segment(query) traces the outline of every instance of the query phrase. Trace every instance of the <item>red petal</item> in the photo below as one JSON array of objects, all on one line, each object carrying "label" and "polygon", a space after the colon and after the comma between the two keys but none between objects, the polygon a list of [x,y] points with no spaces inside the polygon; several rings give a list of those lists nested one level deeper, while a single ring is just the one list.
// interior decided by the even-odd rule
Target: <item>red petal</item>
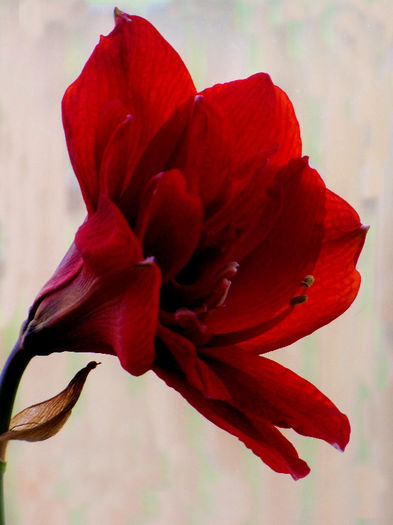
[{"label": "red petal", "polygon": [[[79,77],[68,89],[63,100],[63,119],[69,152],[74,169],[79,181],[86,204],[90,212],[95,209],[98,196],[98,177],[102,156],[107,142],[117,126],[130,114],[134,120],[133,132],[136,145],[131,149],[137,156],[141,154],[151,139],[178,107],[195,94],[195,89],[188,72],[179,56],[148,21],[135,16],[120,15],[117,19],[116,28],[106,37],[102,37]],[[124,173],[119,173],[119,184],[123,183]]]},{"label": "red petal", "polygon": [[261,353],[276,349],[290,344],[302,337],[307,335],[341,315],[351,304],[356,297],[360,284],[360,276],[356,269],[356,263],[365,240],[367,229],[361,225],[358,215],[348,203],[330,191],[326,192],[326,200],[325,235],[317,263],[312,273],[315,279],[313,286],[307,291],[308,299],[307,303],[297,306],[287,318],[268,331],[242,345],[243,348]]},{"label": "red petal", "polygon": [[210,209],[217,199],[224,197],[229,188],[226,179],[230,169],[233,170],[231,152],[234,148],[232,125],[222,112],[220,106],[214,103],[202,95],[198,95],[195,100],[191,117],[182,142],[177,149],[175,156],[171,160],[171,164],[181,170],[184,174],[190,189],[195,193],[199,194],[207,210],[207,215],[211,214]]},{"label": "red petal", "polygon": [[137,121],[130,115],[115,129],[105,151],[101,166],[100,177],[102,188],[119,207],[130,222],[134,221],[137,214],[140,199],[146,184],[153,176],[162,171],[167,164],[185,128],[191,112],[192,104],[192,98],[176,109],[172,115],[160,128],[151,140],[145,149],[141,149],[140,144],[144,139],[143,120]]},{"label": "red petal", "polygon": [[[279,215],[269,234],[257,249],[240,262],[238,273],[234,278],[224,307],[208,312],[207,324],[213,333],[231,333],[248,329],[265,323],[281,311],[288,308],[292,297],[297,294],[300,283],[305,275],[312,273],[319,253],[323,234],[322,224],[324,217],[325,186],[317,172],[309,167],[306,159],[298,159],[291,162],[278,173],[274,193],[278,192],[281,206]],[[226,342],[212,342],[212,345],[230,344]],[[250,338],[246,333],[240,340]]]},{"label": "red petal", "polygon": [[182,273],[176,276],[176,289],[186,304],[205,305],[208,310],[214,307],[224,305],[228,294],[231,290],[231,282],[236,274],[238,266],[237,262],[242,260],[259,246],[268,235],[273,227],[280,212],[280,194],[274,195],[266,191],[275,173],[269,166],[261,166],[262,159],[254,159],[248,166],[247,181],[237,181],[239,187],[237,192],[233,191],[226,204],[209,218],[205,222],[198,246],[190,262]]},{"label": "red petal", "polygon": [[[222,381],[204,361],[198,357],[196,347],[188,339],[159,324],[157,333],[159,349],[157,353],[165,360],[166,368],[180,369],[187,379],[190,385],[199,390],[206,397],[222,400],[229,400],[230,396]],[[170,365],[174,358],[175,362]],[[161,346],[164,344],[165,348]]]},{"label": "red petal", "polygon": [[279,195],[273,195],[268,192],[269,185],[271,185],[275,172],[270,165],[266,163],[266,159],[256,157],[240,168],[245,180],[239,180],[232,189],[233,195],[228,199],[226,204],[206,222],[199,249],[211,251],[216,250],[223,254],[227,261],[241,261],[263,241],[273,226],[280,210],[280,202]]},{"label": "red petal", "polygon": [[57,277],[46,289],[46,295],[38,305],[35,317],[36,331],[34,339],[40,348],[38,353],[67,350],[112,353],[118,356],[123,367],[132,374],[138,375],[147,371],[153,362],[155,353],[154,341],[158,317],[160,283],[160,269],[150,261],[141,261],[142,254],[140,244],[117,207],[104,196],[101,196],[97,212],[87,219],[78,231],[75,242],[80,256],[73,255],[78,264],[79,271],[70,275],[68,260],[63,268],[67,278],[62,279],[62,266],[56,273]]},{"label": "red petal", "polygon": [[85,265],[73,281],[43,298],[38,307],[35,317],[36,327],[30,341],[35,345],[37,355],[43,355],[56,351],[77,351],[114,354],[118,356],[123,367],[132,374],[139,375],[147,371],[153,362],[155,353],[154,340],[156,330],[159,302],[160,273],[157,266],[150,263],[132,267],[128,272],[107,278],[98,278]]},{"label": "red petal", "polygon": [[141,146],[145,140],[143,122],[134,119],[132,115],[128,114],[119,124],[115,129],[106,144],[105,150],[99,170],[99,176],[101,191],[109,196],[114,202],[119,203],[122,194],[126,191],[132,177],[135,169],[144,151]]},{"label": "red petal", "polygon": [[298,457],[296,450],[288,440],[272,425],[268,421],[258,418],[251,419],[245,414],[225,402],[207,399],[196,389],[191,386],[181,373],[167,370],[159,365],[152,368],[158,376],[165,381],[167,385],[175,389],[195,408],[205,417],[216,425],[237,437],[270,467],[277,472],[290,473],[295,480],[307,475],[310,470],[306,463]]},{"label": "red petal", "polygon": [[[97,212],[84,223],[77,233],[75,242],[81,253],[86,264],[99,279],[98,284],[108,291],[108,297],[103,298],[104,307],[100,313],[104,317],[98,324],[104,326],[101,339],[108,342],[118,356],[123,367],[132,374],[138,375],[144,373],[150,366],[154,358],[154,340],[157,323],[159,304],[160,272],[157,266],[151,262],[143,262],[141,246],[121,212],[106,196],[102,195],[99,202]],[[118,290],[119,297],[113,295],[115,290]],[[111,304],[115,297],[115,305]],[[96,324],[93,320],[93,329]]]},{"label": "red petal", "polygon": [[259,73],[248,78],[214,86],[201,92],[202,95],[216,104],[232,123],[235,134],[235,152],[236,158],[243,160],[254,156],[262,150],[269,150],[277,145],[278,150],[271,158],[273,164],[277,166],[284,166],[289,160],[301,156],[301,143],[299,126],[291,103],[287,96],[281,89],[274,85],[267,74]]},{"label": "red petal", "polygon": [[[119,280],[113,288],[113,292],[107,291],[104,298],[107,302],[107,307],[102,309],[102,324],[99,336],[104,341],[108,341],[124,369],[135,375],[141,375],[151,368],[155,354],[155,348],[154,341],[156,333],[159,305],[159,293],[161,281],[159,268],[155,264],[148,263],[133,267],[125,276],[123,280]],[[96,328],[96,321],[92,322],[92,328]],[[111,284],[107,283],[109,289]]]},{"label": "red petal", "polygon": [[76,246],[82,255],[85,263],[91,268],[96,275],[104,277],[124,271],[130,268],[135,264],[143,259],[142,249],[140,244],[118,207],[109,200],[105,195],[101,195],[98,205],[97,211],[84,222],[77,232],[75,239]]},{"label": "red petal", "polygon": [[250,418],[257,417],[266,419],[276,426],[291,428],[301,434],[324,440],[343,451],[349,440],[350,428],[347,417],[336,408],[333,403],[310,383],[290,370],[269,359],[245,352],[235,347],[214,348],[202,351],[206,362],[220,378],[232,396],[231,404],[240,410],[248,414]]},{"label": "red petal", "polygon": [[199,197],[188,193],[183,175],[178,170],[171,170],[160,174],[153,178],[147,186],[141,200],[135,231],[144,247],[145,256],[153,256],[162,270],[164,282],[173,277],[188,261],[192,255],[197,244],[202,229],[203,207]]},{"label": "red petal", "polygon": [[63,258],[55,272],[48,282],[44,286],[39,293],[36,299],[36,303],[45,295],[57,289],[66,285],[70,281],[74,279],[81,270],[83,265],[83,260],[80,253],[77,249],[74,242]]},{"label": "red petal", "polygon": [[187,304],[191,301],[196,301],[210,307],[218,303],[222,304],[230,285],[230,280],[236,273],[237,263],[261,244],[272,228],[280,210],[280,198],[266,193],[275,171],[266,166],[266,159],[256,158],[241,169],[246,180],[237,180],[236,188],[226,185],[228,189],[227,202],[211,216],[206,219],[206,214],[203,230],[196,250],[189,264],[180,275],[176,276],[176,289]]}]

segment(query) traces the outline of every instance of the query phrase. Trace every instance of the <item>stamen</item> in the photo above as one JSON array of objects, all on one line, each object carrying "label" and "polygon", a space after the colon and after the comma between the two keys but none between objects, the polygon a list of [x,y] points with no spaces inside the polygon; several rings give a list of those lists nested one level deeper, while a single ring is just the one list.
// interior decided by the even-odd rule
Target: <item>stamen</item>
[{"label": "stamen", "polygon": [[290,301],[290,305],[293,306],[295,306],[304,303],[308,300],[308,296],[306,295],[297,295],[299,296],[294,296]]},{"label": "stamen", "polygon": [[228,295],[231,284],[231,279],[234,278],[238,270],[239,264],[235,261],[227,265],[224,269],[222,273],[222,277],[215,292],[208,301],[210,307],[215,308],[223,305],[225,302]]},{"label": "stamen", "polygon": [[239,263],[235,261],[234,261],[230,263],[224,268],[224,269],[222,273],[222,277],[229,278],[227,279],[232,279],[236,274],[238,270],[239,266]]},{"label": "stamen", "polygon": [[306,287],[308,288],[312,286],[315,280],[313,275],[306,275],[303,280],[302,279],[301,285]]},{"label": "stamen", "polygon": [[221,286],[223,290],[223,292],[218,300],[215,305],[215,307],[218,307],[223,305],[228,295],[231,284],[231,281],[228,279],[223,279],[221,283]]}]

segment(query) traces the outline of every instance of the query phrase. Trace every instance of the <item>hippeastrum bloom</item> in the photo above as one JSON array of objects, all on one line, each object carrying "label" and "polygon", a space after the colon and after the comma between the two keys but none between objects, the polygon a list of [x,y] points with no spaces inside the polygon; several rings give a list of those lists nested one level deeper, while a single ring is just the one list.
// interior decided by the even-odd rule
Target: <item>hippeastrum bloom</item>
[{"label": "hippeastrum bloom", "polygon": [[24,346],[41,355],[63,350],[100,352],[117,356],[125,370],[137,376],[151,369],[208,419],[239,438],[272,469],[301,479],[310,469],[276,427],[291,428],[304,435],[322,439],[342,450],[347,445],[350,429],[347,418],[309,382],[261,354],[286,346],[337,317],[349,307],[357,293],[361,279],[355,267],[366,233],[356,212],[342,199],[329,190],[302,154],[299,128],[290,99],[265,73],[211,87],[198,93],[181,58],[148,21],[116,10],[116,28],[99,42],[78,79],[67,89],[63,101],[63,120],[69,153],[87,208],[87,217],[60,266],[36,299],[24,329]]}]

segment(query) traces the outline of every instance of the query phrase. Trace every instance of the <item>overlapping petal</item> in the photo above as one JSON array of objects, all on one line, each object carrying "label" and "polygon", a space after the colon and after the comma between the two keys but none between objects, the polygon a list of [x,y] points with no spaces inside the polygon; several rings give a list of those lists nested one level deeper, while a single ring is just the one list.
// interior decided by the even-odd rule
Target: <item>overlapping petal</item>
[{"label": "overlapping petal", "polygon": [[62,287],[66,286],[68,282],[72,281],[81,270],[83,265],[83,260],[80,253],[73,242],[60,263],[55,272],[41,290],[36,299],[35,303],[37,303],[46,295]]},{"label": "overlapping petal", "polygon": [[167,385],[177,390],[192,406],[213,423],[238,438],[270,467],[277,472],[288,473],[296,480],[306,476],[310,470],[307,464],[300,459],[294,447],[271,423],[261,418],[251,418],[246,414],[225,402],[206,398],[197,389],[190,385],[186,377],[180,372],[156,365],[152,368],[156,374],[165,381]]},{"label": "overlapping petal", "polygon": [[[150,260],[143,260],[141,246],[118,208],[103,195],[96,212],[89,217],[81,227],[76,236],[75,244],[79,254],[78,261],[78,271],[62,284],[59,280],[57,288],[52,285],[48,287],[36,307],[34,326],[36,344],[42,354],[52,351],[74,350],[117,354],[124,369],[135,375],[142,374],[149,369],[154,359],[155,351],[154,342],[157,325],[161,279],[159,267]],[[66,259],[66,272],[69,266]]]},{"label": "overlapping petal", "polygon": [[201,92],[206,99],[218,105],[222,111],[233,124],[235,147],[234,153],[236,158],[242,161],[253,156],[262,150],[270,151],[272,147],[277,147],[276,153],[271,157],[272,163],[278,167],[285,165],[289,160],[301,156],[302,149],[299,126],[290,100],[282,90],[273,84],[269,76],[264,73],[258,73],[246,79],[216,85]]},{"label": "overlapping petal", "polygon": [[[212,332],[219,334],[227,334],[239,331],[244,331],[268,320],[282,310],[288,308],[292,297],[296,295],[299,285],[305,275],[312,274],[321,248],[323,236],[323,224],[325,213],[325,185],[316,171],[310,168],[306,158],[292,161],[278,173],[275,184],[270,190],[274,195],[279,194],[280,210],[277,218],[267,237],[254,251],[241,261],[238,272],[232,283],[231,289],[224,307],[209,312],[208,322]],[[245,334],[243,339],[249,338]]]},{"label": "overlapping petal", "polygon": [[[138,212],[139,203],[146,184],[148,184],[151,178],[161,172],[169,163],[170,158],[186,127],[192,109],[193,99],[191,98],[175,109],[171,116],[158,130],[149,142],[144,135],[145,130],[140,125],[141,121],[137,121],[132,115],[128,115],[117,127],[113,133],[105,149],[100,169],[100,185],[103,192],[116,202],[128,221],[133,222]],[[141,148],[141,143],[145,143],[145,148]]]},{"label": "overlapping petal", "polygon": [[139,375],[145,372],[151,367],[155,353],[154,340],[156,331],[159,297],[160,275],[159,269],[156,265],[147,263],[130,269],[128,273],[109,279],[98,279],[85,265],[72,282],[43,298],[38,307],[34,319],[34,325],[24,346],[34,345],[36,355],[45,355],[52,352],[69,351],[92,352],[104,353],[117,355],[123,367],[132,374]]},{"label": "overlapping petal", "polygon": [[228,390],[218,375],[198,355],[196,347],[189,340],[164,326],[159,325],[157,330],[158,348],[156,363],[165,361],[165,368],[181,371],[187,379],[188,383],[201,392],[205,397],[223,401],[229,401],[231,397]]},{"label": "overlapping petal", "polygon": [[225,203],[225,198],[229,193],[233,182],[230,175],[234,175],[233,158],[233,153],[236,147],[234,140],[233,124],[226,114],[224,114],[220,106],[203,95],[198,95],[195,99],[187,128],[185,129],[184,136],[176,149],[170,163],[184,172],[190,190],[198,194],[204,203],[205,209],[205,219],[211,215]]},{"label": "overlapping petal", "polygon": [[164,328],[158,331],[158,336],[165,346],[159,346],[154,368],[155,372],[171,386],[178,390],[194,407],[216,424],[238,437],[270,466],[292,474],[295,479],[308,472],[303,462],[293,455],[293,450],[275,427],[291,428],[301,434],[325,440],[340,450],[344,450],[349,440],[350,428],[347,417],[336,408],[333,403],[310,383],[288,369],[269,359],[245,352],[240,347],[201,348],[198,353],[193,345],[183,337]]},{"label": "overlapping petal", "polygon": [[361,250],[363,246],[368,228],[361,225],[358,214],[348,203],[327,189],[326,196],[326,214],[324,224],[325,234],[318,260],[312,273],[315,279],[313,286],[307,291],[308,299],[307,303],[294,308],[290,315],[277,324],[255,338],[241,344],[245,350],[251,350],[261,353],[270,351],[290,344],[302,337],[307,335],[341,315],[352,303],[356,296],[360,285],[360,275],[356,268],[356,264]]},{"label": "overlapping petal", "polygon": [[163,282],[167,281],[183,268],[191,257],[197,245],[202,228],[203,210],[202,202],[198,195],[188,193],[183,175],[177,170],[171,170],[159,174],[150,181],[141,197],[135,231],[144,247],[145,256],[153,256],[160,267],[163,277]]},{"label": "overlapping petal", "polygon": [[[67,90],[63,100],[63,120],[71,162],[77,175],[88,210],[93,211],[96,207],[98,196],[100,166],[106,145],[115,129],[127,118],[132,118],[133,124],[130,129],[129,141],[132,145],[132,151],[136,158],[142,153],[151,139],[182,103],[195,95],[195,88],[188,72],[179,56],[150,23],[139,17],[118,13],[115,29],[106,37],[102,37],[79,77]],[[131,173],[120,172],[118,184],[122,186],[127,182],[124,178],[130,177]]]},{"label": "overlapping petal", "polygon": [[116,298],[114,305],[106,300],[107,308],[103,311],[105,318],[96,324],[103,325],[102,341],[109,340],[109,344],[118,356],[123,367],[128,371],[136,375],[146,372],[152,363],[155,355],[154,342],[159,306],[159,291],[161,283],[161,273],[159,267],[151,260],[143,260],[141,245],[120,211],[104,194],[100,199],[96,213],[91,216],[78,231],[75,241],[89,270],[97,277],[96,289],[103,287],[107,296]]},{"label": "overlapping petal", "polygon": [[101,195],[96,212],[86,219],[76,234],[75,243],[85,263],[97,277],[105,278],[112,275],[117,275],[122,272],[127,271],[134,265],[142,261],[143,257],[142,246],[117,206],[104,195]]},{"label": "overlapping petal", "polygon": [[350,429],[347,417],[339,411],[327,397],[317,390],[315,386],[288,369],[273,361],[264,357],[245,352],[240,347],[231,347],[211,348],[202,350],[204,360],[224,383],[231,394],[231,404],[241,411],[247,413],[251,417],[264,418],[276,426],[293,429],[300,434],[324,440],[343,451],[348,442]]},{"label": "overlapping petal", "polygon": [[227,193],[226,198],[219,209],[210,216],[205,217],[204,225],[197,248],[190,262],[177,277],[177,289],[185,298],[196,299],[202,299],[208,297],[213,292],[221,278],[226,276],[227,270],[235,265],[262,243],[271,230],[280,211],[280,194],[273,195],[267,192],[270,183],[275,172],[271,169],[266,160],[257,156],[239,170],[247,179],[238,185],[237,191],[233,188],[226,188]]}]

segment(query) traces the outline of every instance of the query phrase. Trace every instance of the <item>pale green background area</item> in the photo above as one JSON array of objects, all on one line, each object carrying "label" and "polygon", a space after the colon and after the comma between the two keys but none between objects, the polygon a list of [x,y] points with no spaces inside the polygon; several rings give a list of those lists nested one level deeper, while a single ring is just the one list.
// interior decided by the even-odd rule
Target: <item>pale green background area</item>
[{"label": "pale green background area", "polygon": [[[348,414],[352,424],[352,440],[344,455],[315,440],[289,435],[312,468],[310,476],[296,483],[287,477],[273,473],[237,441],[206,421],[150,373],[140,379],[128,376],[115,359],[103,357],[103,365],[93,372],[67,426],[57,437],[41,444],[14,443],[10,446],[7,479],[7,508],[10,525],[167,524],[250,525],[386,525],[393,522],[393,509],[390,495],[393,476],[392,429],[392,330],[393,202],[392,171],[393,4],[388,0],[342,0],[166,1],[119,1],[120,9],[147,17],[180,53],[199,88],[265,71],[292,99],[301,125],[304,151],[329,186],[357,208],[364,222],[372,225],[359,265],[364,283],[356,303],[338,320],[300,342],[271,355],[310,380]],[[60,101],[65,89],[79,73],[100,35],[113,29],[112,4],[105,1],[59,0],[0,1],[0,319],[2,363],[10,350],[34,296],[56,266],[84,216],[83,204],[67,157],[60,119]],[[37,402],[58,392],[92,356],[69,354],[34,359],[23,380],[17,407]]]}]

